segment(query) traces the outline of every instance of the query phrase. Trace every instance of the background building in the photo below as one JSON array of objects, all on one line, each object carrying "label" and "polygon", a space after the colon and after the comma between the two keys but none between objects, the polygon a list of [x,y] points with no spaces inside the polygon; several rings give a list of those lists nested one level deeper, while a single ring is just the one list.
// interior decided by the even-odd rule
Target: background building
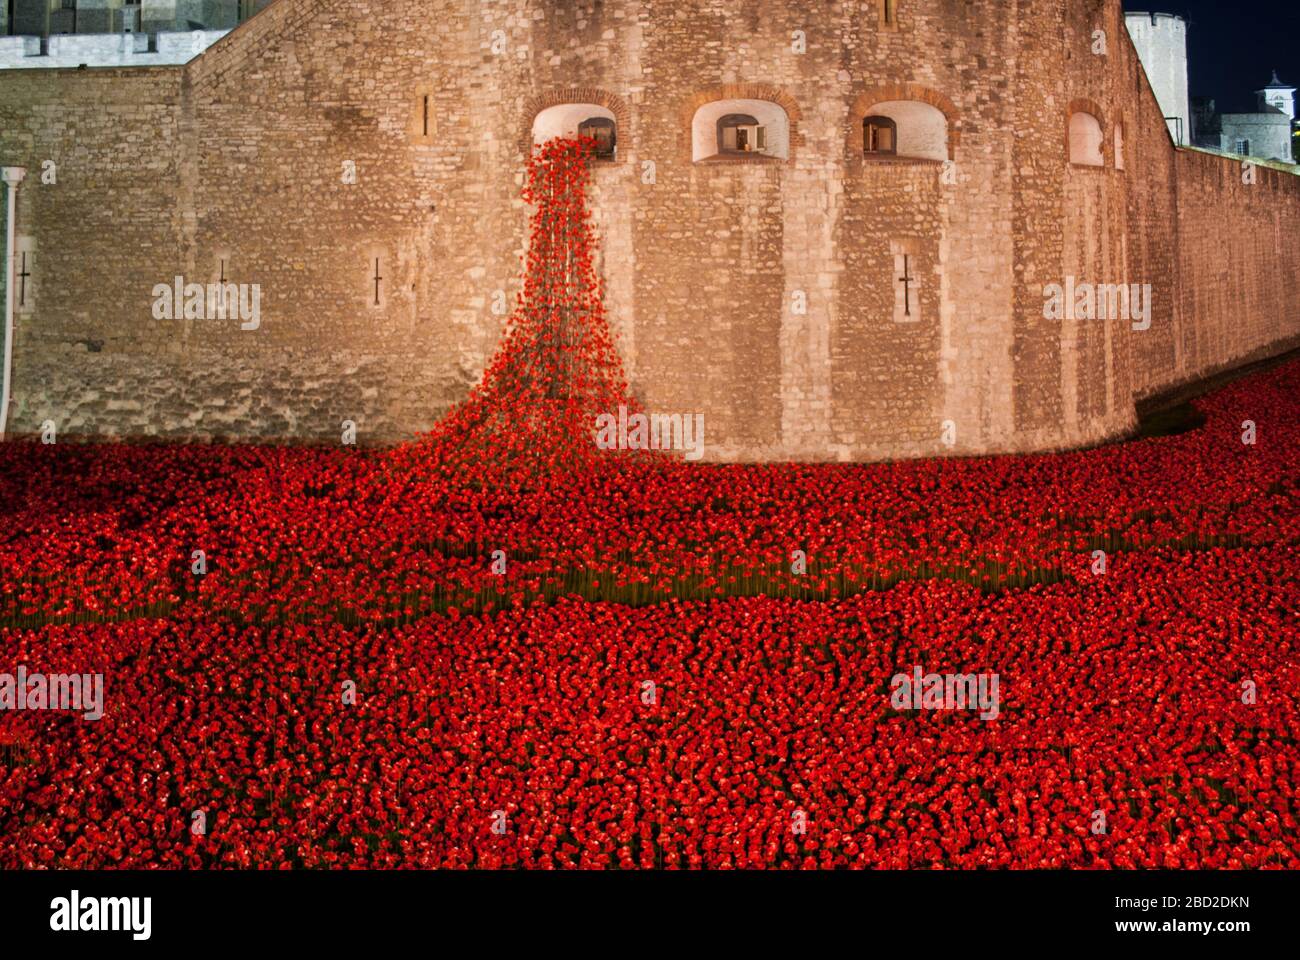
[{"label": "background building", "polygon": [[1220,116],[1220,149],[1236,154],[1293,163],[1293,130],[1295,118],[1295,88],[1281,82],[1275,70],[1271,84],[1257,92],[1257,110],[1247,113],[1225,113]]},{"label": "background building", "polygon": [[1175,142],[1228,153],[1289,163],[1293,162],[1293,131],[1295,116],[1295,88],[1281,82],[1275,71],[1270,85],[1256,92],[1257,108],[1247,112],[1217,113],[1215,99],[1200,97],[1189,99],[1187,25],[1182,17],[1164,13],[1128,12],[1125,19],[1127,29]]},{"label": "background building", "polygon": [[273,0],[0,0],[0,69],[72,66],[143,66],[184,63],[193,58],[234,27],[267,6]]}]

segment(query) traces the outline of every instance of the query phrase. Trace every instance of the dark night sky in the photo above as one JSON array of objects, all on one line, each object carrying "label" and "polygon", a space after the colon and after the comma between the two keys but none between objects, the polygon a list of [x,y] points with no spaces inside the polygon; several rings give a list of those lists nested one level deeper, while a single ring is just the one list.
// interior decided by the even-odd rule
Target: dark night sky
[{"label": "dark night sky", "polygon": [[1189,22],[1188,35],[1191,95],[1214,97],[1220,111],[1249,110],[1256,106],[1253,91],[1266,85],[1271,80],[1271,71],[1276,68],[1283,83],[1300,87],[1300,0],[1169,0],[1125,0],[1125,10],[1170,13],[1180,15]]}]

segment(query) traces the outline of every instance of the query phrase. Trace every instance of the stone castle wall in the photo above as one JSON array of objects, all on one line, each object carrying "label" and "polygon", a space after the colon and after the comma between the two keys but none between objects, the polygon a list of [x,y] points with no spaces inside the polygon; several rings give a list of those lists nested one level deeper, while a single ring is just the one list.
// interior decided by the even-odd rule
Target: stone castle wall
[{"label": "stone castle wall", "polygon": [[[371,442],[399,441],[428,428],[479,376],[505,321],[493,306],[517,295],[529,213],[519,196],[534,117],[554,103],[598,103],[618,118],[618,160],[593,165],[591,195],[608,303],[634,389],[652,411],[704,413],[708,456],[725,459],[858,459],[1060,448],[1114,438],[1134,426],[1134,400],[1300,335],[1292,270],[1281,245],[1300,214],[1300,178],[1261,168],[1250,187],[1230,160],[1174,149],[1114,0],[899,0],[897,23],[882,23],[881,3],[712,0],[666,5],[637,0],[572,3],[279,0],[183,68],[0,72],[0,162],[28,166],[17,229],[31,257],[32,304],[18,319],[13,424],[22,433],[53,419],[63,435],[336,439],[346,418]],[[774,101],[791,118],[788,161],[693,162],[694,111],[719,99]],[[862,159],[862,121],[879,103],[920,102],[947,118],[950,159],[886,164]],[[1152,328],[1136,332],[1127,321],[1045,321],[1043,287],[1071,276],[1088,283],[1152,283]],[[155,285],[212,281],[260,283],[263,322],[153,319]],[[1103,122],[1106,162],[1098,168],[1068,162],[1069,113],[1085,107]],[[912,314],[900,321],[898,268],[906,254]],[[57,163],[57,184],[40,183],[45,160]],[[1092,53],[1096,29],[1108,35],[1106,55]]]}]

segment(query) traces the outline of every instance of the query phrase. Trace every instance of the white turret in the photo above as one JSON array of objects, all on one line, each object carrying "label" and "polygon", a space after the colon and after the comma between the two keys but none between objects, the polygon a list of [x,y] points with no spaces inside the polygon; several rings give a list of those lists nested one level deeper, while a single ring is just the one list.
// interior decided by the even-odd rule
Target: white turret
[{"label": "white turret", "polygon": [[1163,13],[1130,12],[1126,14],[1126,23],[1129,33],[1175,142],[1184,145],[1191,142],[1187,39],[1187,23],[1181,16]]}]

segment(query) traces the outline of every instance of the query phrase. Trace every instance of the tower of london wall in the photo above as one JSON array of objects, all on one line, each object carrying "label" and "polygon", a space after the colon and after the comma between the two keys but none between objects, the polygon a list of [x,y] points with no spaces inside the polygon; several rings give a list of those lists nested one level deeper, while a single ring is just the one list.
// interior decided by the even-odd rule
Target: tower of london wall
[{"label": "tower of london wall", "polygon": [[[1282,242],[1300,227],[1300,178],[1174,147],[1115,0],[899,0],[891,23],[883,3],[744,0],[537,2],[518,0],[279,0],[183,67],[0,72],[0,162],[29,168],[16,218],[28,295],[17,322],[13,427],[26,433],[53,419],[64,436],[336,440],[346,419],[370,442],[401,441],[429,428],[482,374],[518,289],[529,215],[519,193],[539,114],[582,103],[616,122],[616,155],[593,163],[591,198],[607,302],[633,388],[648,409],[705,414],[708,456],[717,459],[867,459],[1059,449],[1119,438],[1135,426],[1135,400],[1292,341],[1300,332],[1294,256]],[[175,281],[258,284],[261,319],[157,318],[155,289]],[[1148,318],[1047,317],[1045,289],[1073,284],[1150,286]],[[768,154],[728,154],[714,130],[738,114],[764,125]],[[872,122],[896,124],[896,155],[869,152]]]}]

